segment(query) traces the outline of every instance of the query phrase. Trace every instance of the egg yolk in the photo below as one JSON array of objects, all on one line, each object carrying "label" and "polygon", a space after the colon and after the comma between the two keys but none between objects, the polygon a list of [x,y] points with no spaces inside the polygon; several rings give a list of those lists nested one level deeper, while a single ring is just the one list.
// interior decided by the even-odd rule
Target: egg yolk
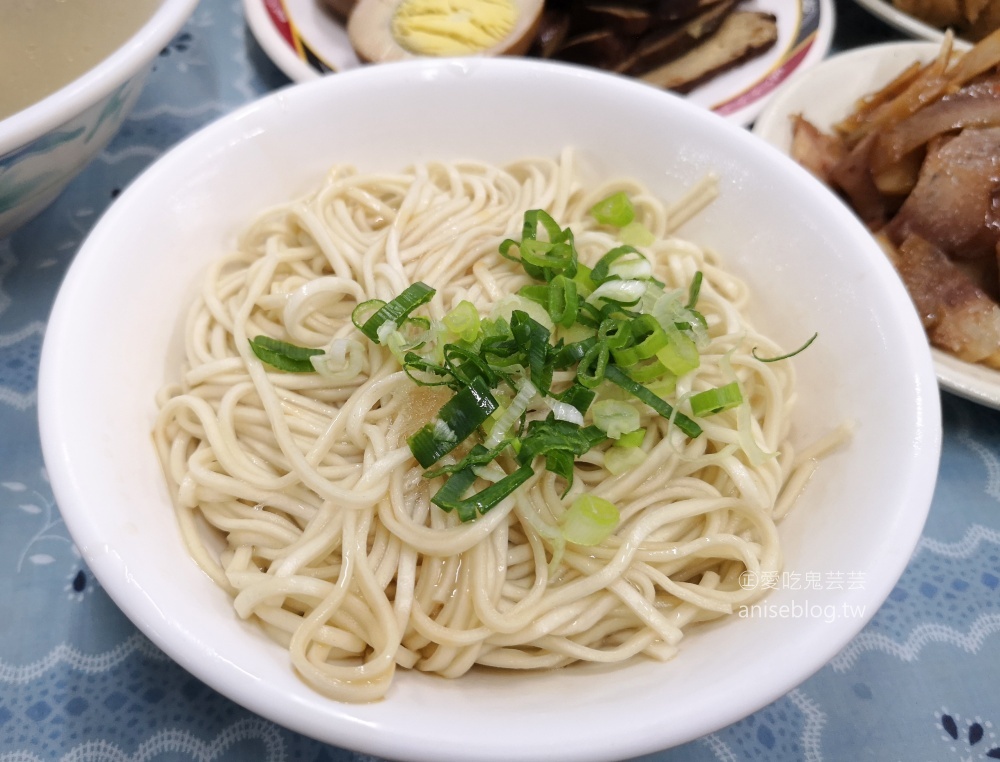
[{"label": "egg yolk", "polygon": [[401,0],[392,18],[392,34],[400,45],[413,54],[429,56],[456,56],[473,54],[489,49],[500,42],[514,29],[518,14],[513,0]]}]

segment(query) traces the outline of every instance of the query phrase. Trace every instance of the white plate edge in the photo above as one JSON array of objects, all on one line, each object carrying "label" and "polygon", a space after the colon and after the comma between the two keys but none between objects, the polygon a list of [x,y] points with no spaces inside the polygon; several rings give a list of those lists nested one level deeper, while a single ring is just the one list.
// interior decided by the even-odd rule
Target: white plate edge
[{"label": "white plate edge", "polygon": [[[810,71],[797,73],[790,86],[784,87],[780,93],[765,106],[752,129],[754,134],[787,153],[787,147],[777,131],[780,120],[792,112],[796,94],[806,89],[810,77],[823,72],[830,66],[847,66],[856,61],[868,60],[872,56],[887,55],[893,50],[906,50],[912,47],[913,51],[937,49],[937,43],[933,41],[909,41],[903,40],[857,48],[840,53],[826,60]],[[1000,372],[983,365],[964,362],[938,349],[931,347],[935,371],[940,387],[970,401],[1000,410]]]}]

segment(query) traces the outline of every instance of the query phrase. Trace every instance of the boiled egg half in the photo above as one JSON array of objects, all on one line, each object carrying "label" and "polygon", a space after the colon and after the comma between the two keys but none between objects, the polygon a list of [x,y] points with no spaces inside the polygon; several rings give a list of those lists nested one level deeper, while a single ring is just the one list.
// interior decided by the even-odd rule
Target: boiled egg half
[{"label": "boiled egg half", "polygon": [[360,0],[349,17],[347,29],[351,43],[360,58],[368,62],[380,62],[427,56],[438,57],[483,55],[524,54],[533,42],[541,16],[544,0]]}]

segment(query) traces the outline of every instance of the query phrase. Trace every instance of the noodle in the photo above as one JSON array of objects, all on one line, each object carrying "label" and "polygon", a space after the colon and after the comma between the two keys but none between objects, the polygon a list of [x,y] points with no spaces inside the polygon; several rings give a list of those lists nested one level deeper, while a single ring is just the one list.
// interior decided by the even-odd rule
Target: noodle
[{"label": "noodle", "polygon": [[[154,437],[177,508],[183,537],[197,563],[232,596],[238,616],[257,621],[268,635],[289,649],[293,666],[310,686],[340,701],[371,701],[385,695],[397,665],[456,678],[477,664],[511,669],[552,668],[580,661],[617,662],[642,654],[660,660],[672,657],[687,627],[731,613],[764,593],[741,586],[741,574],[777,571],[782,559],[774,521],[787,511],[813,463],[796,461],[788,436],[795,392],[791,363],[760,363],[750,352],[781,354],[773,342],[755,332],[744,317],[748,290],[707,252],[673,233],[716,195],[710,178],[669,208],[633,182],[581,189],[569,150],[556,160],[526,160],[501,168],[473,162],[428,163],[399,174],[364,174],[336,167],[316,193],[263,213],[229,256],[212,265],[185,324],[185,365],[180,383],[162,389]],[[388,301],[417,280],[438,289],[426,312],[437,321],[463,299],[488,315],[530,281],[521,267],[498,254],[499,241],[518,235],[525,210],[544,209],[574,233],[581,260],[590,263],[618,241],[586,213],[595,202],[622,188],[633,197],[639,218],[657,240],[645,250],[666,289],[686,289],[697,271],[704,274],[698,305],[709,326],[700,366],[678,380],[675,405],[680,409],[692,394],[737,380],[745,401],[740,407],[699,420],[704,434],[689,439],[672,422],[644,408],[644,460],[614,477],[605,467],[608,445],[600,445],[578,458],[569,496],[557,474],[539,469],[517,492],[466,524],[429,502],[438,480],[425,479],[405,439],[441,407],[441,396],[412,382],[392,354],[361,336],[350,319],[356,305],[371,298]],[[248,344],[258,334],[313,348],[339,343],[345,369],[330,379],[317,373],[284,373],[261,363]],[[553,541],[569,501],[586,491],[609,500],[620,510],[620,525],[604,542],[588,547]]]}]

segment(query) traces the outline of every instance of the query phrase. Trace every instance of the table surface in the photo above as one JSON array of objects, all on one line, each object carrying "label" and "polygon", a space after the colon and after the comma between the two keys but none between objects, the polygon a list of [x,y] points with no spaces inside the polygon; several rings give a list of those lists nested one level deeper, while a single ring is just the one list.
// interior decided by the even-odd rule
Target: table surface
[{"label": "table surface", "polygon": [[[181,138],[232,109],[289,82],[261,52],[245,24],[239,0],[202,0],[188,24],[159,55],[141,100],[119,135],[46,212],[0,244],[0,531],[0,760],[123,760],[374,762],[369,756],[321,744],[262,719],[220,695],[173,663],[138,631],[113,604],[81,559],[55,506],[40,451],[36,403],[37,367],[47,316],[68,263],[97,218],[125,185]],[[901,580],[867,627],[829,664],[795,690],[750,717],[689,744],[641,758],[647,762],[719,760],[976,760],[1000,757],[1000,702],[996,691],[1000,657],[1000,413],[944,393],[944,439],[940,475],[924,534]],[[901,36],[850,0],[838,0],[834,50]]]}]

